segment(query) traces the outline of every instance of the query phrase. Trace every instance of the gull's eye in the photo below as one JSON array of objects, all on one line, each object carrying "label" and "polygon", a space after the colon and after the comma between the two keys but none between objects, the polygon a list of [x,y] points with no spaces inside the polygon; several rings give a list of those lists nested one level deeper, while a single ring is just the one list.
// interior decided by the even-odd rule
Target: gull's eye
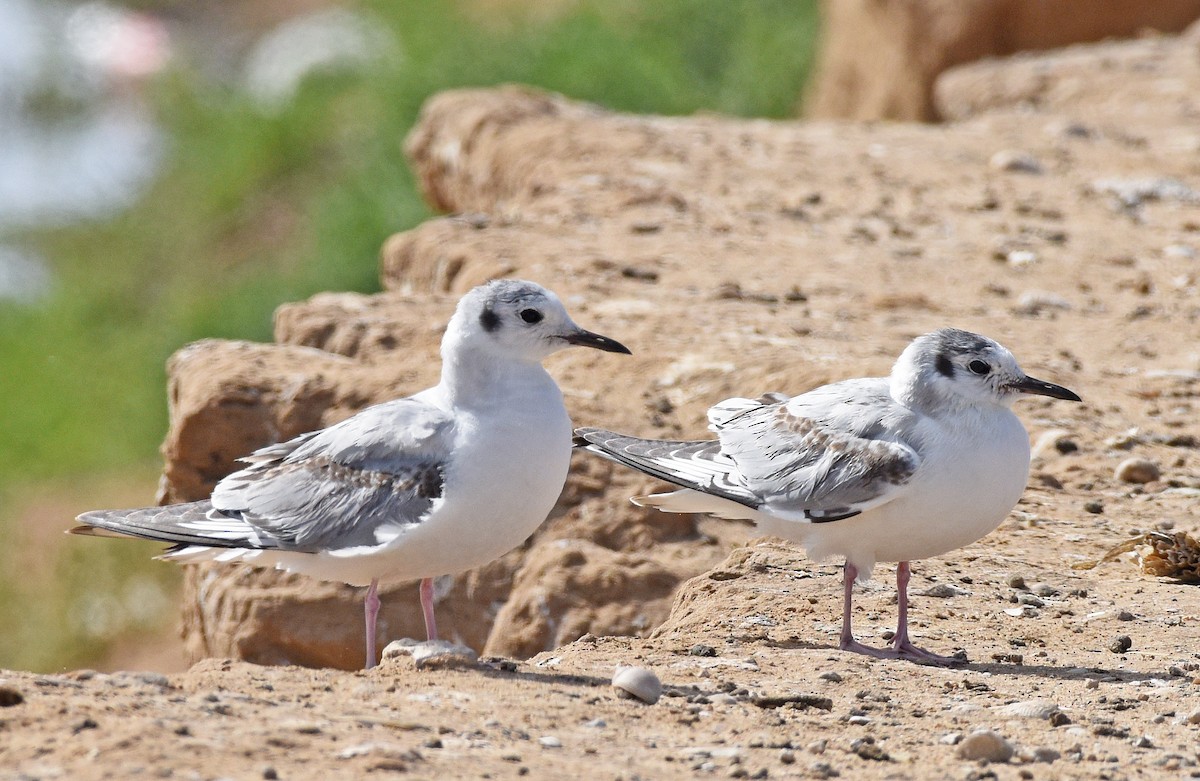
[{"label": "gull's eye", "polygon": [[524,309],[519,314],[519,315],[523,321],[529,324],[535,324],[543,320],[543,314],[537,310],[533,309]]},{"label": "gull's eye", "polygon": [[984,375],[988,374],[990,370],[990,366],[984,361],[976,359],[972,361],[968,364],[968,369],[972,372],[978,375]]}]

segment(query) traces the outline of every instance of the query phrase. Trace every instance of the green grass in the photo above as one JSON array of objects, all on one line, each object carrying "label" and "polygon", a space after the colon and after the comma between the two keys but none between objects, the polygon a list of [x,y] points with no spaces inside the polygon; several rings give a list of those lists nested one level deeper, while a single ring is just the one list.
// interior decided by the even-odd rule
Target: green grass
[{"label": "green grass", "polygon": [[[117,219],[18,237],[51,259],[58,286],[50,298],[34,308],[0,304],[0,530],[21,522],[7,499],[34,481],[74,482],[77,476],[148,470],[166,427],[164,362],[171,352],[198,337],[269,339],[273,308],[326,289],[377,291],[378,248],[386,237],[432,216],[416,190],[400,146],[424,99],[443,89],[514,82],[531,84],[619,110],[673,114],[706,110],[746,116],[785,117],[794,114],[816,35],[815,0],[659,0],[655,2],[579,2],[551,15],[486,16],[451,3],[369,0],[359,4],[397,36],[404,56],[369,73],[312,78],[284,111],[267,117],[232,87],[207,82],[183,62],[153,86],[152,99],[171,139],[166,170],[144,199]],[[0,633],[0,665],[44,669],[87,662],[110,639],[132,628],[152,628],[143,617],[114,619],[100,632],[85,619],[98,591],[122,594],[148,577],[159,583],[164,565],[148,564],[142,547],[72,539],[51,589],[0,574],[0,626],[26,622],[21,633]],[[171,0],[140,0],[140,7],[171,6]],[[42,605],[17,604],[40,592],[46,592]]]}]

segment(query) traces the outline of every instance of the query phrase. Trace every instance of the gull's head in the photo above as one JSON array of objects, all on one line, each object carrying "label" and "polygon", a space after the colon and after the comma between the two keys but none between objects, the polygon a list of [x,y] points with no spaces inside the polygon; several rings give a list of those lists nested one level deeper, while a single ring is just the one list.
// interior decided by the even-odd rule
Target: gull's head
[{"label": "gull's head", "polygon": [[1009,406],[1024,394],[1041,395],[1063,400],[1080,401],[1080,397],[1064,387],[1030,377],[1023,372],[1011,352],[995,341],[983,336],[959,329],[946,328],[918,337],[908,346],[894,365],[890,379],[893,396],[916,404],[929,411],[952,407],[994,405]]},{"label": "gull's head", "polygon": [[528,281],[505,279],[493,281],[473,289],[462,298],[449,325],[446,336],[447,342],[523,361],[539,361],[559,350],[574,345],[589,347],[605,351],[629,354],[629,350],[617,341],[586,330],[576,325],[557,296],[542,286]]}]

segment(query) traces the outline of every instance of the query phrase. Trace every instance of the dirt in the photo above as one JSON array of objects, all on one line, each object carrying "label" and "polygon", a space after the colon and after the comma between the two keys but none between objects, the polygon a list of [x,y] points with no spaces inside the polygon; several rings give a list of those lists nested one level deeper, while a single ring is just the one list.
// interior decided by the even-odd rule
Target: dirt
[{"label": "dirt", "polygon": [[[397,362],[396,376],[426,369],[439,322],[463,288],[492,273],[519,273],[562,292],[580,322],[628,343],[636,355],[619,363],[570,354],[552,362],[576,421],[652,436],[704,436],[704,409],[724,397],[778,390],[796,393],[830,379],[883,374],[912,336],[948,324],[980,331],[1007,344],[1030,373],[1078,390],[1084,404],[1032,399],[1017,408],[1036,445],[1029,490],[1000,528],[972,546],[914,565],[912,622],[917,643],[968,659],[956,670],[865,658],[836,651],[842,585],[837,561],[815,563],[782,542],[721,540],[713,564],[666,598],[654,572],[609,596],[603,626],[575,591],[594,591],[606,571],[626,572],[625,549],[659,550],[672,542],[636,531],[655,521],[624,500],[652,483],[576,458],[577,473],[543,541],[515,555],[502,627],[516,649],[466,669],[416,670],[408,660],[356,672],[209,659],[182,673],[0,673],[0,778],[547,778],[825,778],[1170,779],[1200,777],[1200,587],[1144,575],[1127,556],[1090,570],[1074,569],[1135,533],[1156,528],[1197,532],[1200,489],[1200,290],[1200,34],[1096,46],[947,72],[937,93],[957,119],[940,127],[629,117],[518,89],[454,92],[432,100],[408,149],[435,202],[464,216],[433,221],[389,242],[383,254],[388,316],[354,319],[310,344],[377,344],[379,350],[350,361]],[[855,597],[859,639],[881,646],[895,625],[893,566],[884,564]],[[660,677],[666,692],[654,705],[621,698],[609,683],[617,665],[643,665]],[[642,593],[672,605],[629,637],[601,637]],[[1152,461],[1159,477],[1137,484],[1116,477],[1129,457]],[[574,615],[569,635],[541,632],[537,606]],[[395,347],[388,318],[414,333],[412,345]],[[345,388],[331,375],[318,390],[340,404]],[[698,545],[715,520],[677,532]],[[1152,478],[1154,469],[1126,467],[1120,473]]]}]

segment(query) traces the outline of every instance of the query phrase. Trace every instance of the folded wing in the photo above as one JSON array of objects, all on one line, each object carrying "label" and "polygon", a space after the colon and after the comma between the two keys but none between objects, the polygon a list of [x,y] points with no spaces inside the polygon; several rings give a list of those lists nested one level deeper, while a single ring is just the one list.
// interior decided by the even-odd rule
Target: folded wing
[{"label": "folded wing", "polygon": [[263,549],[310,552],[384,543],[424,520],[443,498],[445,468],[451,456],[453,421],[446,412],[423,401],[409,398],[379,404],[331,427],[263,448],[243,459],[249,466],[222,479],[209,501],[134,510],[95,511],[81,515],[79,533],[137,536],[179,545]]}]

